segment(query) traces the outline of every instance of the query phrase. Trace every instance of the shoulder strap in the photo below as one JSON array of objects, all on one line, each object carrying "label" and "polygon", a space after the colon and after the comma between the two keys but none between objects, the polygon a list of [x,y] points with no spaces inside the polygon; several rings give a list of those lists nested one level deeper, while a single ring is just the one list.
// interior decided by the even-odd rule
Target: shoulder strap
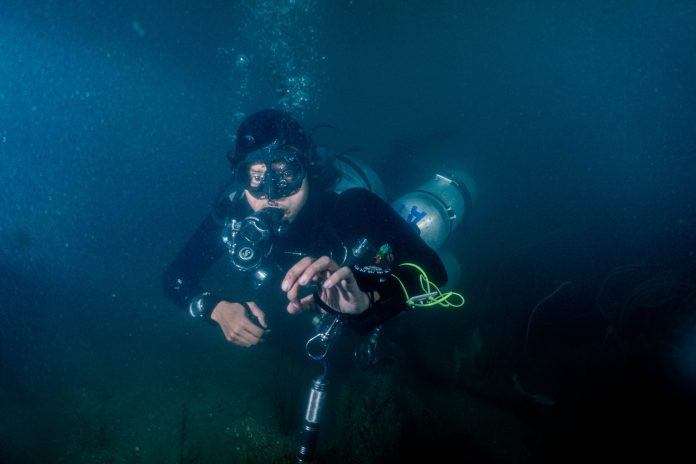
[{"label": "shoulder strap", "polygon": [[216,223],[223,224],[227,219],[236,215],[241,211],[242,201],[244,197],[242,188],[236,185],[232,185],[231,188],[226,189],[217,197],[213,211],[213,218]]}]

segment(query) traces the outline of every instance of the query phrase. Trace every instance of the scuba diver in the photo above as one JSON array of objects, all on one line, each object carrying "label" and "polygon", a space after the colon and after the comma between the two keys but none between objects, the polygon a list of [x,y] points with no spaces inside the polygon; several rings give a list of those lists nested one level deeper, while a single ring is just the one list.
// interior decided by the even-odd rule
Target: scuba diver
[{"label": "scuba diver", "polygon": [[[264,109],[248,116],[238,127],[235,149],[228,154],[234,181],[163,273],[163,288],[168,297],[178,306],[187,310],[193,318],[218,326],[228,341],[241,347],[252,347],[269,336],[270,328],[279,327],[281,318],[312,310],[340,315],[347,326],[359,335],[367,334],[410,307],[408,293],[420,291],[423,271],[435,285],[444,285],[448,273],[437,254],[419,235],[418,231],[381,198],[365,188],[351,188],[337,193],[334,189],[339,175],[329,162],[320,158],[301,125],[287,112],[275,109]],[[233,277],[228,289],[214,290],[203,287],[202,282],[215,263],[223,257],[229,258]],[[402,264],[417,263],[417,267]]]}]

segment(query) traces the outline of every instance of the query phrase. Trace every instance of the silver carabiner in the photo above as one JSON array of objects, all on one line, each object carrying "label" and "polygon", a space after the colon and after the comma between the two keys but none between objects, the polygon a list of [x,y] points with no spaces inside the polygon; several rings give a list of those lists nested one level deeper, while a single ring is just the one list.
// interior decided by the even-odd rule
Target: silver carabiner
[{"label": "silver carabiner", "polygon": [[[318,361],[324,359],[327,354],[333,339],[332,333],[336,330],[340,321],[340,317],[338,314],[325,331],[317,334],[309,339],[306,344],[306,351],[309,357]],[[317,346],[315,355],[312,353],[315,345]]]}]

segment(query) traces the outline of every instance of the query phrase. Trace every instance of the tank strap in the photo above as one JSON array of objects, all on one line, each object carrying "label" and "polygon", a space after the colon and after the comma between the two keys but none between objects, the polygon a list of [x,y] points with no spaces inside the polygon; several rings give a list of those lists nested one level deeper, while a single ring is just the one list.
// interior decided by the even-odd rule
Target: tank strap
[{"label": "tank strap", "polygon": [[457,189],[463,197],[465,204],[465,210],[467,213],[471,211],[474,203],[472,195],[469,189],[465,186],[463,182],[455,178],[448,178],[451,182]]},{"label": "tank strap", "polygon": [[453,227],[454,220],[456,219],[456,214],[453,209],[438,196],[428,191],[419,189],[413,191],[416,192],[425,194],[430,197],[435,199],[439,204],[443,206],[443,208],[447,213],[449,220],[449,232],[451,232]]},{"label": "tank strap", "polygon": [[234,216],[236,211],[239,207],[240,201],[243,197],[243,189],[237,187],[230,191],[228,190],[224,192],[219,196],[213,209],[213,218],[216,223],[223,224],[232,216]]}]

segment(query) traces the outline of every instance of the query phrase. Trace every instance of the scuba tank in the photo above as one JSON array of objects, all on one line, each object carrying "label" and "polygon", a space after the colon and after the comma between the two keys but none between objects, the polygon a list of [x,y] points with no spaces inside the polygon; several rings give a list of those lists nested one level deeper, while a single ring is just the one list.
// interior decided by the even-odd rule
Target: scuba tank
[{"label": "scuba tank", "polygon": [[463,172],[456,172],[451,174],[436,174],[434,178],[423,184],[413,191],[403,195],[391,203],[392,207],[409,223],[414,224],[418,229],[423,240],[434,250],[439,250],[454,229],[462,222],[473,206],[477,195],[475,182],[469,175]]},{"label": "scuba tank", "polygon": [[356,157],[350,155],[351,152],[359,149],[355,148],[335,154],[330,153],[326,146],[315,146],[313,150],[312,160],[316,163],[321,164],[330,164],[338,177],[332,189],[336,192],[340,193],[351,188],[363,188],[372,192],[384,200],[386,200],[385,190],[382,182],[378,174],[367,164]]},{"label": "scuba tank", "polygon": [[353,187],[362,187],[372,192],[384,200],[386,196],[384,187],[380,178],[377,174],[371,167],[360,160],[347,154],[341,154],[333,160],[333,167],[339,172],[340,177],[334,190],[339,193]]}]

